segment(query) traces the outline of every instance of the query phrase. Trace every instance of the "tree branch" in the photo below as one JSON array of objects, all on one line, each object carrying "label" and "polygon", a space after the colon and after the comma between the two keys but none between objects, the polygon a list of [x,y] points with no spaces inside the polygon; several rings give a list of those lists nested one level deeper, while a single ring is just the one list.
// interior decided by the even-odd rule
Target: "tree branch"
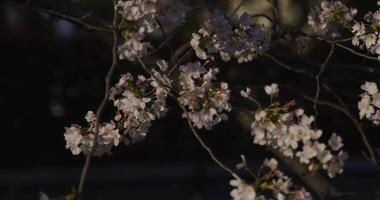
[{"label": "tree branch", "polygon": [[316,76],[315,78],[316,80],[316,90],[313,107],[315,112],[314,116],[315,118],[314,123],[315,129],[317,126],[317,121],[318,113],[317,102],[319,98],[320,92],[320,77],[324,71],[327,67],[327,64],[331,58],[334,52],[335,47],[335,43],[331,43],[331,45],[330,50],[328,55],[323,62],[320,67],[320,71],[319,72]]},{"label": "tree branch", "polygon": [[14,2],[24,7],[29,8],[61,18],[67,20],[85,27],[91,30],[106,32],[112,33],[112,28],[105,22],[101,19],[95,16],[92,10],[76,2],[69,0],[53,0],[55,1],[47,0],[27,0],[29,1],[21,0],[10,0],[10,2]]},{"label": "tree branch", "polygon": [[[113,22],[112,24],[114,29],[113,29],[112,33],[113,38],[112,53],[112,62],[106,77],[105,78],[105,87],[104,96],[102,101],[97,110],[96,115],[95,127],[94,136],[94,143],[89,153],[86,157],[85,163],[83,167],[77,191],[77,194],[75,195],[76,199],[81,199],[82,193],[83,193],[83,189],[87,174],[88,168],[89,168],[92,156],[97,146],[98,137],[99,133],[99,127],[101,122],[101,118],[105,108],[106,104],[109,99],[111,80],[113,73],[115,69],[118,64],[117,50],[118,38],[118,32],[116,28],[117,24],[117,12],[118,11],[114,10],[113,17]],[[116,4],[116,0],[113,0],[114,5]]]}]

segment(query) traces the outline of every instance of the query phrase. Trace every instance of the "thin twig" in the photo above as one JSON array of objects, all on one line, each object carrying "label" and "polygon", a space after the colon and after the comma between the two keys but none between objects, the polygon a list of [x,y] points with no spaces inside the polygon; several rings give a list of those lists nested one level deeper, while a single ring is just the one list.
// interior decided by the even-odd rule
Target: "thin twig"
[{"label": "thin twig", "polygon": [[335,43],[331,43],[331,45],[330,50],[328,55],[323,62],[320,67],[320,71],[319,72],[316,76],[315,78],[316,80],[316,85],[317,87],[315,95],[315,100],[313,106],[315,112],[314,115],[315,118],[314,123],[314,127],[316,130],[317,124],[318,110],[317,106],[317,102],[319,98],[320,92],[320,77],[324,71],[327,67],[327,64],[331,58],[334,52],[335,47]]},{"label": "thin twig", "polygon": [[330,43],[330,44],[335,43],[335,45],[341,48],[350,52],[355,55],[371,60],[379,61],[379,59],[378,58],[373,56],[369,56],[365,54],[358,52],[353,49],[346,46],[337,42],[337,41],[332,40],[317,36],[313,37],[314,36],[309,36],[306,34],[303,35],[310,38],[313,38]]},{"label": "thin twig", "polygon": [[[172,61],[177,60],[177,58],[174,52],[174,50],[170,43],[170,38],[167,43],[166,42],[168,48],[169,48],[171,56]],[[157,17],[156,21],[160,29],[162,34],[165,39],[168,38],[167,34],[162,24],[158,18]]]},{"label": "thin twig", "polygon": [[379,168],[378,163],[376,159],[374,151],[370,143],[369,142],[367,137],[364,131],[361,126],[361,125],[351,113],[343,101],[328,85],[324,84],[323,83],[323,87],[334,96],[335,100],[336,98],[337,100],[344,110],[347,117],[349,117],[357,129],[360,134],[362,138],[362,140],[365,146],[366,147],[370,157],[370,161],[374,164],[375,167]]},{"label": "thin twig", "polygon": [[175,98],[178,105],[183,111],[185,113],[188,125],[193,134],[200,144],[207,152],[212,160],[217,164],[223,169],[228,172],[235,178],[239,179],[239,176],[231,169],[224,164],[215,156],[213,152],[205,143],[194,128],[192,124],[191,125],[190,117],[186,109],[187,108],[184,108],[175,96],[171,96],[174,98]]},{"label": "thin twig", "polygon": [[[118,64],[117,51],[118,35],[118,31],[115,29],[117,25],[117,13],[115,8],[113,15],[113,21],[112,23],[114,28],[112,33],[113,33],[112,59],[112,62],[106,77],[105,80],[105,91],[103,99],[97,110],[96,115],[95,127],[94,136],[94,143],[90,151],[86,157],[85,163],[82,170],[76,196],[77,198],[81,198],[89,166],[90,166],[91,159],[94,152],[97,146],[98,137],[100,124],[102,115],[104,111],[106,104],[109,98],[110,89],[111,81],[112,76],[115,69]],[[116,6],[116,0],[112,1]]]},{"label": "thin twig", "polygon": [[[344,49],[358,56],[360,56],[367,59],[372,60],[379,61],[379,59],[378,58],[373,56],[369,56],[365,54],[355,51],[355,50],[345,46],[339,43],[336,43],[336,45],[343,49]],[[330,43],[332,43],[332,41],[327,41]]]},{"label": "thin twig", "polygon": [[91,30],[93,30],[103,32],[113,32],[113,30],[108,28],[96,26],[85,22],[83,20],[89,16],[86,16],[86,15],[79,17],[79,18],[62,13],[55,11],[47,9],[31,6],[29,6],[29,7],[38,11],[42,12],[59,17],[60,18],[79,24]]},{"label": "thin twig", "polygon": [[304,32],[300,31],[299,31],[295,33],[303,36],[307,38],[314,39],[326,42],[331,44],[334,43],[335,43],[335,45],[345,50],[350,52],[355,55],[365,58],[370,60],[379,61],[378,57],[373,56],[369,56],[365,54],[358,52],[354,49],[348,47],[338,42],[342,42],[347,41],[351,38],[346,38],[338,40],[333,40],[329,39],[319,36],[312,36]]},{"label": "thin twig", "polygon": [[275,57],[272,55],[268,53],[265,53],[264,56],[268,58],[273,61],[273,62],[286,69],[293,72],[302,74],[306,75],[311,78],[315,78],[314,77],[313,73],[310,72],[302,69],[296,69],[290,66],[279,60]]}]

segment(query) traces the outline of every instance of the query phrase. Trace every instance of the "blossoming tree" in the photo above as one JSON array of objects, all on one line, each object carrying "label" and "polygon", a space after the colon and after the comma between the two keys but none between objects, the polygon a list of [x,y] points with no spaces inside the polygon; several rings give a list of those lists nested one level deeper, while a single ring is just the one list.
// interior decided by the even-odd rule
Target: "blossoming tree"
[{"label": "blossoming tree", "polygon": [[[81,199],[88,170],[92,156],[110,155],[121,145],[129,146],[141,141],[150,133],[149,129],[157,119],[165,119],[166,112],[172,107],[179,107],[181,111],[178,115],[186,121],[192,133],[211,160],[231,175],[231,197],[235,200],[280,199],[347,198],[351,193],[339,190],[332,185],[329,180],[344,173],[344,165],[348,155],[344,148],[344,134],[322,131],[317,125],[318,105],[324,105],[344,113],[356,127],[365,145],[365,158],[378,168],[378,156],[360,124],[360,120],[367,120],[377,126],[380,122],[380,93],[375,82],[368,81],[361,84],[362,94],[356,94],[360,97],[355,110],[349,109],[343,101],[321,78],[337,48],[344,49],[346,54],[362,57],[367,60],[379,61],[380,57],[380,8],[374,6],[374,10],[367,13],[362,13],[341,1],[323,1],[312,7],[309,12],[307,22],[309,29],[304,30],[300,28],[289,29],[282,26],[278,6],[275,0],[263,1],[270,9],[261,13],[253,14],[238,12],[246,1],[242,0],[233,10],[228,12],[220,6],[203,1],[186,1],[164,0],[113,0],[113,22],[106,22],[96,16],[89,10],[72,1],[62,1],[64,6],[58,6],[50,1],[30,0],[25,2],[25,6],[63,18],[93,31],[105,32],[112,38],[112,61],[105,82],[105,91],[103,99],[96,111],[89,111],[85,114],[83,122],[77,122],[65,128],[64,138],[66,142],[66,148],[74,155],[84,154],[86,158],[78,187],[68,198]],[[282,88],[280,84],[268,82],[263,88],[248,86],[235,90],[230,84],[218,78],[218,73],[222,70],[219,66],[227,62],[239,64],[247,63],[263,58],[267,59],[289,71],[308,77],[316,84],[314,97],[305,96],[305,100],[312,102],[315,113],[307,113],[290,97],[284,101],[280,100]],[[262,146],[276,158],[266,158],[259,169],[250,169],[243,154],[235,167],[229,167],[213,153],[212,149],[202,140],[199,130],[210,130],[222,123],[229,123],[230,117],[237,117],[243,126],[250,130],[252,145]],[[301,46],[312,40],[330,45],[330,51],[315,71],[289,65],[269,53],[280,42],[295,43],[296,50],[300,50]],[[203,8],[209,15],[182,45],[173,46],[170,39],[175,36],[175,30],[186,23],[186,14]],[[122,67],[122,63],[134,63],[142,69],[143,74],[115,74],[115,68]],[[292,169],[304,185],[293,184],[291,179],[277,168],[279,160]],[[320,89],[330,92],[338,103],[320,100]],[[113,118],[106,119],[103,115],[109,101],[114,107]],[[239,98],[251,106],[243,108],[230,102],[232,97]],[[162,34],[162,42],[158,45],[153,45],[150,40],[153,34]],[[157,52],[164,49],[171,53],[166,57],[159,57]],[[240,175],[245,172],[251,175],[251,179],[245,179]],[[112,82],[112,77],[118,77],[118,82]],[[44,193],[41,198],[50,199]],[[259,93],[263,98],[256,98]]]}]

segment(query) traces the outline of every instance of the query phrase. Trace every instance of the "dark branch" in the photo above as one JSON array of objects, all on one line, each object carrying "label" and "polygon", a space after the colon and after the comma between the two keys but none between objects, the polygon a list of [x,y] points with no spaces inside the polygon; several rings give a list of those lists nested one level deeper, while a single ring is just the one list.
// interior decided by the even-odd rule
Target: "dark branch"
[{"label": "dark branch", "polygon": [[23,0],[9,0],[10,2],[14,2],[24,7],[29,8],[63,19],[70,21],[74,23],[85,27],[91,30],[106,32],[112,32],[112,28],[105,22],[101,19],[94,15],[92,10],[81,4],[70,0],[27,0],[29,1]]}]

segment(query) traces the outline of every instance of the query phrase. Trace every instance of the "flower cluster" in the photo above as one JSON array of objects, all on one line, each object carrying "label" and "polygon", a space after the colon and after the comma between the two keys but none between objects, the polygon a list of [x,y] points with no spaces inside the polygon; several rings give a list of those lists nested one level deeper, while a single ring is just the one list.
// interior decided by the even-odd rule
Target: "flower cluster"
[{"label": "flower cluster", "polygon": [[120,59],[135,60],[135,56],[141,56],[146,55],[148,51],[153,46],[148,42],[144,41],[146,34],[150,33],[157,29],[160,23],[165,30],[173,28],[183,23],[187,9],[185,5],[179,1],[165,0],[166,1],[158,0],[119,0],[115,8],[122,17],[122,21],[121,28],[125,41],[118,49]]},{"label": "flower cluster", "polygon": [[209,130],[221,121],[227,119],[225,112],[229,112],[231,109],[231,105],[229,104],[230,92],[227,83],[223,82],[217,84],[213,82],[216,78],[215,76],[218,72],[218,68],[211,68],[207,70],[200,62],[193,62],[195,63],[190,63],[180,66],[179,84],[180,90],[178,99],[181,104],[190,110],[182,115],[189,118],[199,130],[204,127]]},{"label": "flower cluster", "polygon": [[[147,78],[142,75],[138,76],[138,80],[134,84],[134,79],[131,74],[126,74],[122,75],[117,84],[111,88],[110,98],[117,109],[114,119],[107,123],[99,124],[98,131],[97,145],[94,151],[94,156],[100,156],[105,153],[110,154],[113,146],[117,146],[122,140],[125,145],[132,144],[145,138],[152,121],[165,116],[167,109],[166,103],[167,93],[167,89],[162,88],[158,82],[170,85],[170,81],[158,71],[153,70],[155,77]],[[70,150],[75,156],[81,153],[88,154],[93,146],[95,141],[96,121],[96,116],[91,110],[86,114],[85,118],[88,123],[88,127],[82,127],[78,125],[74,125],[67,127],[64,135],[66,142],[66,148]],[[166,61],[159,61],[160,66],[165,65]]]},{"label": "flower cluster", "polygon": [[[94,136],[95,128],[95,123],[96,119],[95,115],[92,111],[88,111],[85,118],[88,123],[88,127],[82,127],[78,125],[71,125],[71,127],[65,127],[66,131],[64,135],[66,142],[66,148],[71,150],[72,154],[77,155],[82,152],[87,155],[91,150],[94,144],[95,134]],[[99,133],[98,135],[97,146],[94,152],[94,156],[100,156],[105,153],[110,154],[113,146],[118,146],[120,141],[121,137],[115,123],[112,121],[109,123],[100,124],[98,129]]]},{"label": "flower cluster", "polygon": [[351,27],[351,23],[354,17],[357,13],[357,9],[350,8],[348,7],[340,1],[323,1],[320,6],[315,7],[310,13],[308,17],[308,24],[312,26],[314,30],[317,34],[334,38],[340,37],[340,33],[339,33],[342,28]]},{"label": "flower cluster", "polygon": [[221,11],[216,10],[213,17],[208,20],[197,33],[192,33],[192,39],[190,43],[192,47],[195,51],[197,56],[201,59],[213,58],[212,54],[218,53],[223,61],[227,62],[232,58],[236,58],[239,63],[248,62],[269,49],[271,38],[270,32],[260,25],[254,25],[253,22],[252,17],[246,13],[239,17],[235,16],[230,19],[226,18]]},{"label": "flower cluster", "polygon": [[375,11],[377,12],[371,12],[367,13],[364,17],[364,22],[355,22],[355,23],[352,27],[352,31],[354,35],[353,39],[352,40],[352,45],[357,46],[362,49],[366,49],[370,53],[378,55],[379,60],[380,58],[380,38],[379,34],[380,28],[379,23],[380,25],[380,10]]},{"label": "flower cluster", "polygon": [[[268,146],[277,149],[284,155],[291,158],[297,157],[300,162],[308,165],[311,172],[321,168],[325,169],[330,177],[334,177],[338,173],[342,173],[343,169],[344,161],[347,157],[346,153],[341,150],[342,145],[342,138],[334,133],[331,137],[327,145],[318,141],[322,134],[322,130],[310,128],[315,118],[312,116],[307,116],[302,109],[290,110],[295,104],[293,101],[281,106],[277,101],[265,108],[259,108],[254,115],[254,121],[251,126],[252,130],[253,142],[256,144]],[[278,89],[276,85],[272,84],[272,86],[266,86],[265,89],[266,93],[271,96],[278,93]]]},{"label": "flower cluster", "polygon": [[358,107],[359,111],[360,119],[366,118],[371,121],[376,125],[380,125],[380,93],[378,89],[377,84],[373,82],[364,82],[366,83],[361,86],[361,89],[365,92],[360,95],[361,99],[358,103]]},{"label": "flower cluster", "polygon": [[[283,200],[287,199],[298,200],[311,200],[312,198],[311,194],[304,189],[304,188],[293,185],[291,179],[282,172],[277,169],[279,163],[273,158],[269,159],[265,159],[259,171],[255,176],[255,180],[253,184],[249,185],[244,181],[238,178],[230,181],[230,185],[235,188],[231,191],[232,200],[257,200],[274,199]],[[270,193],[272,197],[268,197]]]},{"label": "flower cluster", "polygon": [[167,111],[166,99],[167,99],[167,88],[162,88],[160,83],[165,83],[165,85],[170,85],[170,81],[166,77],[157,71],[153,70],[154,77],[147,78],[142,75],[138,75],[138,79],[135,84],[131,74],[126,74],[122,75],[119,81],[115,86],[111,88],[111,93],[110,97],[118,111],[114,119],[124,131],[123,132],[123,138],[122,138],[126,145],[137,142],[144,139],[149,130],[152,121],[159,118],[164,117]]}]

